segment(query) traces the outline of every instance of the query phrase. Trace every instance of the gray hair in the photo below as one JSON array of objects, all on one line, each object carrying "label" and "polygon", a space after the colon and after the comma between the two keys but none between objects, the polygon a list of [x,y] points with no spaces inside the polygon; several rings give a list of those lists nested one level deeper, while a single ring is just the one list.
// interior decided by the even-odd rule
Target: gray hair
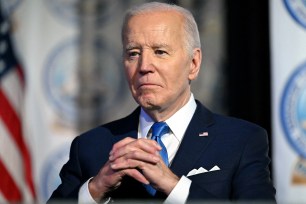
[{"label": "gray hair", "polygon": [[156,11],[175,11],[179,13],[183,16],[185,20],[184,24],[185,40],[184,38],[185,43],[186,51],[190,53],[192,57],[194,47],[195,48],[201,48],[201,44],[199,34],[198,27],[194,18],[191,12],[184,8],[176,5],[175,4],[171,4],[156,2],[149,2],[151,3],[147,3],[134,7],[127,11],[123,22],[121,34],[122,38],[122,43],[124,39],[124,36],[127,24],[131,17],[141,14],[148,13]]}]

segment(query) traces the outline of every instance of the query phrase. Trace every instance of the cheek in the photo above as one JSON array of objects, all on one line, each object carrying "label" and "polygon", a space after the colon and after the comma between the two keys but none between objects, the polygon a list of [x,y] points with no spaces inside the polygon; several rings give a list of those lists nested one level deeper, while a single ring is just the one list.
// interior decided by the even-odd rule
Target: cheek
[{"label": "cheek", "polygon": [[132,74],[130,70],[129,69],[125,69],[125,72],[126,78],[129,82],[130,81],[132,77]]},{"label": "cheek", "polygon": [[124,65],[125,75],[127,80],[130,85],[133,83],[133,79],[135,75],[135,71],[134,70],[136,69],[132,68],[134,67],[128,66],[126,64]]},{"label": "cheek", "polygon": [[165,80],[167,85],[167,91],[172,94],[177,92],[182,89],[186,89],[182,87],[186,86],[185,85],[187,80],[186,77],[185,73],[184,73],[177,71],[176,71],[174,75],[174,72],[170,73],[168,73],[165,75],[166,79]]},{"label": "cheek", "polygon": [[181,84],[185,82],[186,81],[188,81],[189,75],[189,73],[187,69],[186,70],[186,66],[182,66],[183,65],[179,66],[176,66],[180,68],[175,70],[174,71],[167,74],[170,76],[172,76],[171,79],[174,83],[179,83]]},{"label": "cheek", "polygon": [[134,72],[128,71],[126,69],[125,73],[126,71],[126,79],[128,83],[129,88],[132,95],[134,98],[137,94],[136,85],[136,81],[134,76],[133,73]]}]

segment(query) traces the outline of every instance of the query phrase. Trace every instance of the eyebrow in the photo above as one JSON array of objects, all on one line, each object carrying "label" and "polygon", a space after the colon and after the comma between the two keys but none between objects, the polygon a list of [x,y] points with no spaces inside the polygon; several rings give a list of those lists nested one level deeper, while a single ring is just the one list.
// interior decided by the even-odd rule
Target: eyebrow
[{"label": "eyebrow", "polygon": [[170,46],[169,45],[164,43],[159,43],[161,44],[155,44],[151,47],[156,48],[170,48]]},{"label": "eyebrow", "polygon": [[168,44],[162,43],[160,44],[156,44],[151,47],[154,49],[158,49],[163,48],[167,50],[165,51],[172,52],[173,51],[173,47],[169,46]]},{"label": "eyebrow", "polygon": [[[169,50],[173,50],[168,44],[164,43],[156,43],[151,46],[149,47],[152,47],[154,49],[165,48]],[[135,49],[141,49],[141,46],[135,43],[129,43],[131,44],[127,44],[125,47],[125,51],[129,51]]]},{"label": "eyebrow", "polygon": [[139,45],[132,43],[128,44],[125,46],[125,49],[126,51],[138,48],[141,47]]}]

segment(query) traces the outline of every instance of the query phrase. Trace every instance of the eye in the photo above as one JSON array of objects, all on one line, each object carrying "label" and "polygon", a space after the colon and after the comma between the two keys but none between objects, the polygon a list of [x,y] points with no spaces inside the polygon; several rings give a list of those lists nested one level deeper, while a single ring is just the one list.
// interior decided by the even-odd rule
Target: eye
[{"label": "eye", "polygon": [[137,52],[131,52],[130,51],[129,56],[136,56],[140,54]]},{"label": "eye", "polygon": [[135,58],[139,56],[140,54],[140,52],[134,51],[131,51],[127,52],[128,59],[129,58]]},{"label": "eye", "polygon": [[163,55],[167,54],[167,52],[163,50],[157,49],[159,50],[155,50],[155,54],[158,55]]}]

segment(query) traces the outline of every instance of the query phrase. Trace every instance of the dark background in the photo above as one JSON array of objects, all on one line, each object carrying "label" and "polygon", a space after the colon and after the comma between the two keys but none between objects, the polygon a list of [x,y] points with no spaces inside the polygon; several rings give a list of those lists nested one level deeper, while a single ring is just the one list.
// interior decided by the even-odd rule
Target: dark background
[{"label": "dark background", "polygon": [[252,1],[234,0],[225,2],[227,13],[226,21],[227,31],[227,72],[226,76],[228,77],[227,82],[228,87],[227,98],[228,111],[229,115],[240,117],[256,123],[260,125],[266,129],[268,133],[270,141],[270,156],[271,154],[271,133],[271,102],[270,65],[269,20],[269,1],[265,0]]},{"label": "dark background", "polygon": [[228,95],[227,97],[229,114],[250,120],[266,128],[271,136],[271,109],[270,105],[271,100],[270,95],[270,58],[269,35],[269,1],[264,0],[254,1],[232,0],[226,2],[227,18],[226,16],[227,36],[227,69]]}]

